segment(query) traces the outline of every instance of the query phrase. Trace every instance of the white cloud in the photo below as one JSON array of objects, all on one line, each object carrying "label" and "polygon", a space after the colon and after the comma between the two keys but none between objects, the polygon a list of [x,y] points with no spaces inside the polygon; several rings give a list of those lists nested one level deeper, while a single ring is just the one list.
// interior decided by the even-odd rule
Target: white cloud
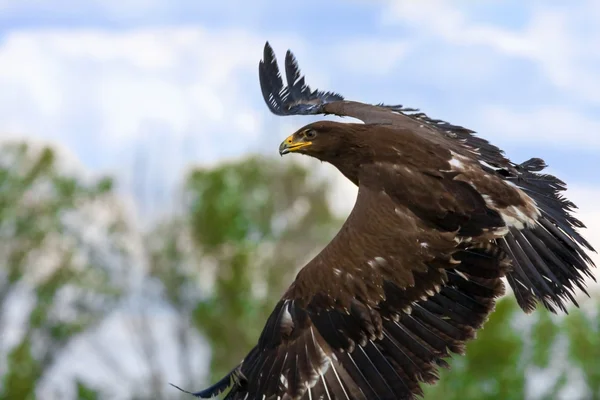
[{"label": "white cloud", "polygon": [[[72,132],[57,132],[70,120],[89,117],[96,124],[90,124],[88,132],[79,132],[81,136],[97,134],[101,144],[108,144],[126,141],[142,134],[143,121],[163,122],[174,136],[183,135],[187,129],[202,135],[207,133],[205,120],[214,121],[226,129],[228,121],[224,112],[218,112],[219,108],[232,107],[245,115],[252,111],[239,91],[240,82],[235,80],[241,70],[255,69],[262,41],[255,36],[233,31],[209,33],[200,29],[171,29],[150,29],[119,33],[95,31],[39,31],[10,33],[0,48],[0,87],[10,89],[0,92],[0,108],[7,111],[0,114],[0,129],[5,130],[16,130],[38,135],[64,135]],[[11,113],[16,102],[19,108],[17,113]],[[258,129],[257,124],[253,124],[250,129]]]},{"label": "white cloud", "polygon": [[[600,199],[600,187],[571,186],[566,193],[566,197],[578,206],[578,210],[573,214],[585,224],[586,228],[580,231],[586,240],[595,248],[597,252],[600,252],[600,206],[597,199]],[[591,258],[600,269],[600,254],[596,253],[590,253]],[[600,282],[600,275],[596,271],[597,278]]]},{"label": "white cloud", "polygon": [[487,126],[486,134],[495,135],[511,142],[534,144],[542,143],[546,147],[555,147],[576,149],[587,148],[600,148],[600,119],[591,119],[575,111],[558,107],[541,107],[530,110],[514,110],[499,106],[483,106],[475,119],[479,120],[481,126]]},{"label": "white cloud", "polygon": [[358,73],[362,75],[388,75],[397,64],[401,60],[406,56],[411,47],[411,42],[403,40],[383,40],[379,38],[360,39],[347,42],[342,44],[336,49],[337,57],[337,62],[345,66],[346,71]]},{"label": "white cloud", "polygon": [[600,57],[600,51],[595,43],[600,42],[600,28],[597,23],[600,10],[596,2],[591,0],[554,6],[546,3],[533,2],[524,7],[530,11],[530,16],[525,26],[520,29],[510,29],[490,24],[481,23],[467,14],[468,7],[462,5],[469,3],[451,3],[438,0],[429,0],[420,2],[390,1],[388,7],[382,14],[383,24],[405,24],[417,31],[414,35],[422,41],[432,37],[455,46],[484,46],[508,56],[517,57],[534,62],[552,83],[558,88],[586,100],[600,103],[600,76],[596,73]]}]

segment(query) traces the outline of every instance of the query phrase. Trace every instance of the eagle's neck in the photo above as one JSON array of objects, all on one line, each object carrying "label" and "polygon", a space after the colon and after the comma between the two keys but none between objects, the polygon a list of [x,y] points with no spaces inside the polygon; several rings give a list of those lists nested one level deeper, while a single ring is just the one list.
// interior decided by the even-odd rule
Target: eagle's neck
[{"label": "eagle's neck", "polygon": [[359,168],[357,167],[349,167],[345,166],[341,167],[336,165],[337,169],[347,178],[356,185],[358,186],[359,181],[358,180],[358,174]]},{"label": "eagle's neck", "polygon": [[327,160],[330,164],[334,165],[342,174],[356,185],[358,185],[358,178],[361,167],[363,164],[372,162],[368,152],[363,151],[366,149],[353,149],[350,151],[347,150],[337,154],[329,160]]},{"label": "eagle's neck", "polygon": [[367,130],[368,126],[364,124],[358,124],[347,123],[339,125],[343,126],[343,131],[338,133],[339,137],[338,145],[333,147],[335,150],[327,152],[321,160],[328,162],[333,165],[347,178],[358,186],[358,177],[362,165],[368,164],[373,162],[375,154],[373,150],[373,142],[372,133]]}]

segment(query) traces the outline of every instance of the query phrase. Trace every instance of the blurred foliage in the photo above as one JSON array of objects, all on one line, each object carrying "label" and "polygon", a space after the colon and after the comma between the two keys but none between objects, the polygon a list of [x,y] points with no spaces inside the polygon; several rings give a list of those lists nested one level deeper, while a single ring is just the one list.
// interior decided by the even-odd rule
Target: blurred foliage
[{"label": "blurred foliage", "polygon": [[31,342],[30,337],[24,337],[18,345],[13,348],[8,358],[7,363],[10,367],[4,376],[4,386],[2,392],[4,397],[8,399],[15,398],[21,398],[24,400],[30,400],[35,399],[35,385],[42,372],[40,364],[31,354]]},{"label": "blurred foliage", "polygon": [[[298,270],[332,238],[341,223],[332,214],[326,200],[328,185],[297,164],[253,157],[236,162],[192,170],[184,182],[182,211],[157,222],[145,233],[141,259],[149,267],[143,280],[144,300],[151,307],[169,306],[176,338],[159,338],[143,315],[137,315],[132,341],[142,349],[142,366],[149,374],[141,380],[130,381],[137,399],[165,399],[190,398],[167,385],[168,381],[195,390],[222,377],[243,358],[255,343],[269,313]],[[38,386],[67,346],[106,318],[117,307],[127,289],[128,227],[116,202],[111,179],[89,180],[65,170],[53,150],[14,143],[0,146],[0,333],[10,307],[18,307],[24,327],[17,341],[0,347],[7,350],[0,357],[0,399],[65,398],[40,396]],[[426,400],[558,399],[583,400],[600,398],[600,321],[597,317],[595,300],[588,301],[584,310],[572,310],[568,316],[554,316],[541,308],[529,316],[521,312],[511,295],[499,301],[495,313],[467,347],[466,356],[453,356],[450,369],[442,371],[438,385],[425,387]],[[114,387],[92,387],[78,379],[73,382],[73,397],[83,400],[113,399]],[[210,375],[203,380],[193,372],[199,356],[194,342],[201,336],[211,348],[211,358],[202,361],[210,366]],[[174,340],[176,372],[158,356],[165,340]],[[113,348],[115,368],[120,366],[119,348]],[[16,294],[27,300],[25,305],[13,305]]]},{"label": "blurred foliage", "polygon": [[99,396],[98,392],[88,387],[83,383],[78,381],[76,384],[77,390],[77,398],[80,400],[98,400]]},{"label": "blurred foliage", "polygon": [[587,300],[585,309],[572,309],[568,315],[555,315],[540,307],[531,315],[524,315],[511,294],[498,302],[496,309],[484,327],[479,331],[476,339],[467,345],[466,356],[454,356],[449,370],[443,370],[439,384],[425,388],[426,400],[510,400],[533,399],[543,400],[566,399],[600,399],[600,345],[600,322],[597,317],[598,300]]},{"label": "blurred foliage", "polygon": [[[112,187],[111,179],[104,179],[87,182],[64,171],[51,148],[31,147],[24,143],[4,142],[0,148],[0,266],[0,331],[2,331],[11,307],[19,307],[23,333],[19,342],[15,344],[0,365],[0,399],[35,399],[36,385],[70,341],[99,322],[114,308],[122,293],[122,288],[117,280],[123,276],[114,273],[124,253],[121,245],[124,226],[119,217],[98,221],[95,217],[100,208],[109,206]],[[101,231],[102,243],[96,243],[88,237],[90,228]],[[88,389],[84,398],[92,398]]]}]

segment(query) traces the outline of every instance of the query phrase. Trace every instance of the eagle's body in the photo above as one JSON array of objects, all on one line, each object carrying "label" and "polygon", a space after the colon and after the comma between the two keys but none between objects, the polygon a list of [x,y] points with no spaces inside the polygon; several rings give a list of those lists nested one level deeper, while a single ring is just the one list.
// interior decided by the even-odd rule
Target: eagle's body
[{"label": "eagle's body", "polygon": [[212,387],[195,395],[207,398],[231,387],[226,399],[412,399],[421,392],[420,382],[435,383],[438,367],[451,352],[462,353],[465,344],[484,323],[504,289],[501,278],[506,275],[521,307],[529,313],[540,300],[548,309],[565,308],[565,301],[573,301],[576,287],[584,291],[583,278],[590,275],[591,261],[582,248],[593,249],[574,229],[584,226],[568,213],[574,205],[559,195],[565,185],[555,177],[538,173],[546,165],[537,158],[518,165],[507,160],[500,150],[464,128],[433,120],[408,109],[344,101],[339,95],[308,90],[290,52],[286,58],[287,87],[283,86],[272,49],[267,45],[260,67],[261,86],[269,108],[277,114],[333,114],[361,119],[364,125],[322,121],[301,128],[282,143],[280,153],[299,152],[330,163],[359,188],[356,204],[341,230],[324,249],[301,270],[268,319],[257,345],[229,375]]}]

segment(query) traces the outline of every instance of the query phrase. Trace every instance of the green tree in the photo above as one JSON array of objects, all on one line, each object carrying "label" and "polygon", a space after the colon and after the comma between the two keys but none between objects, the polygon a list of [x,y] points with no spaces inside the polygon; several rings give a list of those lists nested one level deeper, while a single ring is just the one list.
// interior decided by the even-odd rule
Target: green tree
[{"label": "green tree", "polygon": [[[35,392],[38,384],[68,343],[96,324],[116,306],[127,281],[127,251],[123,244],[127,242],[128,228],[118,210],[110,179],[86,179],[69,170],[63,159],[57,157],[55,151],[48,147],[33,146],[23,142],[2,142],[0,146],[0,266],[0,332],[16,321],[9,321],[10,310],[19,306],[19,300],[29,305],[18,308],[23,335],[0,363],[0,398],[29,400],[36,398]],[[83,398],[95,398],[90,390],[79,384],[78,389]]]}]

